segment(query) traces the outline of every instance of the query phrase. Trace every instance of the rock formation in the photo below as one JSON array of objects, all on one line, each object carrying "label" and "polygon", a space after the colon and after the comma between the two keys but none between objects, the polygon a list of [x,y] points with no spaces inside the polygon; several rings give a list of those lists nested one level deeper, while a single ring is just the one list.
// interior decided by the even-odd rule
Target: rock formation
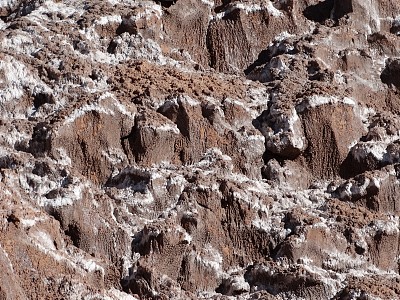
[{"label": "rock formation", "polygon": [[400,2],[393,0],[254,0],[242,1],[220,0],[100,1],[9,0],[0,2],[0,246],[0,299],[391,299],[400,297],[400,58]]}]

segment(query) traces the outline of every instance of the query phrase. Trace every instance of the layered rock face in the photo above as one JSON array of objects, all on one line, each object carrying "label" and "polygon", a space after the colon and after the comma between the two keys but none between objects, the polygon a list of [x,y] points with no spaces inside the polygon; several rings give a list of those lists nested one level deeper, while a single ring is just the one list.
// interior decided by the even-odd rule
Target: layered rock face
[{"label": "layered rock face", "polygon": [[400,2],[393,0],[328,0],[232,1],[228,0],[122,1],[41,1],[0,0],[0,221],[0,299],[396,299],[400,297],[400,122],[398,118],[400,111]]}]

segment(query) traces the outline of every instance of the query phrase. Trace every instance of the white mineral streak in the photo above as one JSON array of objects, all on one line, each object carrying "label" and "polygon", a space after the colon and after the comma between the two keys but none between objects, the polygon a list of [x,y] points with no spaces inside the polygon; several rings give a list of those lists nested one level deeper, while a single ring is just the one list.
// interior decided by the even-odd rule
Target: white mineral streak
[{"label": "white mineral streak", "polygon": [[9,56],[6,56],[0,60],[0,73],[4,74],[4,77],[0,76],[0,84],[5,87],[0,92],[0,103],[4,103],[12,100],[17,99],[24,95],[25,88],[30,88],[34,87],[40,83],[40,81],[32,75],[32,74],[24,64]]},{"label": "white mineral streak", "polygon": [[18,5],[20,1],[18,0],[0,0],[0,8],[7,7],[5,8],[10,8],[15,5]]},{"label": "white mineral streak", "polygon": [[320,106],[329,104],[332,105],[341,103],[344,104],[351,106],[355,106],[356,102],[352,99],[347,97],[340,98],[333,96],[324,96],[314,95],[310,97],[308,97],[298,105],[297,104],[296,109],[298,112],[302,112],[307,109],[314,108]]},{"label": "white mineral streak", "polygon": [[109,15],[107,16],[103,16],[99,19],[94,22],[97,25],[107,25],[109,23],[121,23],[122,21],[122,19],[120,15]]},{"label": "white mineral streak", "polygon": [[206,244],[201,251],[201,252],[196,255],[196,261],[205,266],[205,267],[212,268],[216,273],[220,273],[221,271],[221,267],[223,260],[223,258],[221,254],[209,244]]},{"label": "white mineral streak", "polygon": [[265,0],[261,5],[259,4],[238,3],[234,3],[228,6],[228,7],[225,11],[218,13],[215,17],[211,16],[210,19],[221,19],[226,16],[233,12],[234,10],[239,9],[245,13],[248,14],[263,10],[267,10],[269,14],[273,17],[282,17],[283,13],[276,8],[270,0]]}]

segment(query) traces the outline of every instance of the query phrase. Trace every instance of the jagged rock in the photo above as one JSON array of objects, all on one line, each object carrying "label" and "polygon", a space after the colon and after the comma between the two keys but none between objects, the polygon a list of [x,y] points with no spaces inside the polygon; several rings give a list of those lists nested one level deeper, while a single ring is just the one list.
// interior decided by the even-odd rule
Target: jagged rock
[{"label": "jagged rock", "polygon": [[372,210],[376,211],[393,213],[397,213],[399,205],[396,195],[399,187],[398,178],[398,163],[394,167],[390,166],[378,171],[364,173],[353,178],[340,185],[333,193],[335,197],[344,201],[349,201],[360,204]]},{"label": "jagged rock", "polygon": [[386,65],[381,75],[381,79],[383,83],[390,85],[392,85],[399,90],[400,86],[400,82],[398,82],[398,77],[397,75],[400,70],[400,66],[399,61],[398,59],[391,60],[393,59],[389,59],[386,61]]},{"label": "jagged rock", "polygon": [[323,283],[300,267],[287,268],[277,265],[277,270],[272,271],[273,264],[269,264],[267,265],[255,265],[248,268],[245,275],[245,279],[249,282],[252,289],[257,290],[261,290],[266,289],[270,294],[274,295],[283,294],[287,297],[295,297],[311,299],[316,299],[314,294],[323,295],[323,297],[328,297],[331,292],[325,287]]},{"label": "jagged rock", "polygon": [[395,299],[399,293],[399,165],[400,160],[399,133],[399,29],[400,4],[393,0],[371,0],[227,1],[223,0],[131,1],[112,0],[22,1],[0,2],[0,267],[0,299],[11,299],[277,299]]},{"label": "jagged rock", "polygon": [[225,295],[232,296],[236,296],[250,291],[250,285],[246,282],[242,276],[237,275],[233,275],[233,276],[223,280],[221,286],[216,290]]}]

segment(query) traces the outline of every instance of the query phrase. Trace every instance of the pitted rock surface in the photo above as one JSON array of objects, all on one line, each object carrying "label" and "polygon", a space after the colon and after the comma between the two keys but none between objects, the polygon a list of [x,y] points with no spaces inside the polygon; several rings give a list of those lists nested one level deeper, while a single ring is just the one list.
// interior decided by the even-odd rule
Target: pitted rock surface
[{"label": "pitted rock surface", "polygon": [[0,1],[0,240],[0,299],[382,299],[400,298],[400,76],[400,2],[392,0],[284,0],[223,1],[219,0],[101,1],[94,0],[30,1]]}]

